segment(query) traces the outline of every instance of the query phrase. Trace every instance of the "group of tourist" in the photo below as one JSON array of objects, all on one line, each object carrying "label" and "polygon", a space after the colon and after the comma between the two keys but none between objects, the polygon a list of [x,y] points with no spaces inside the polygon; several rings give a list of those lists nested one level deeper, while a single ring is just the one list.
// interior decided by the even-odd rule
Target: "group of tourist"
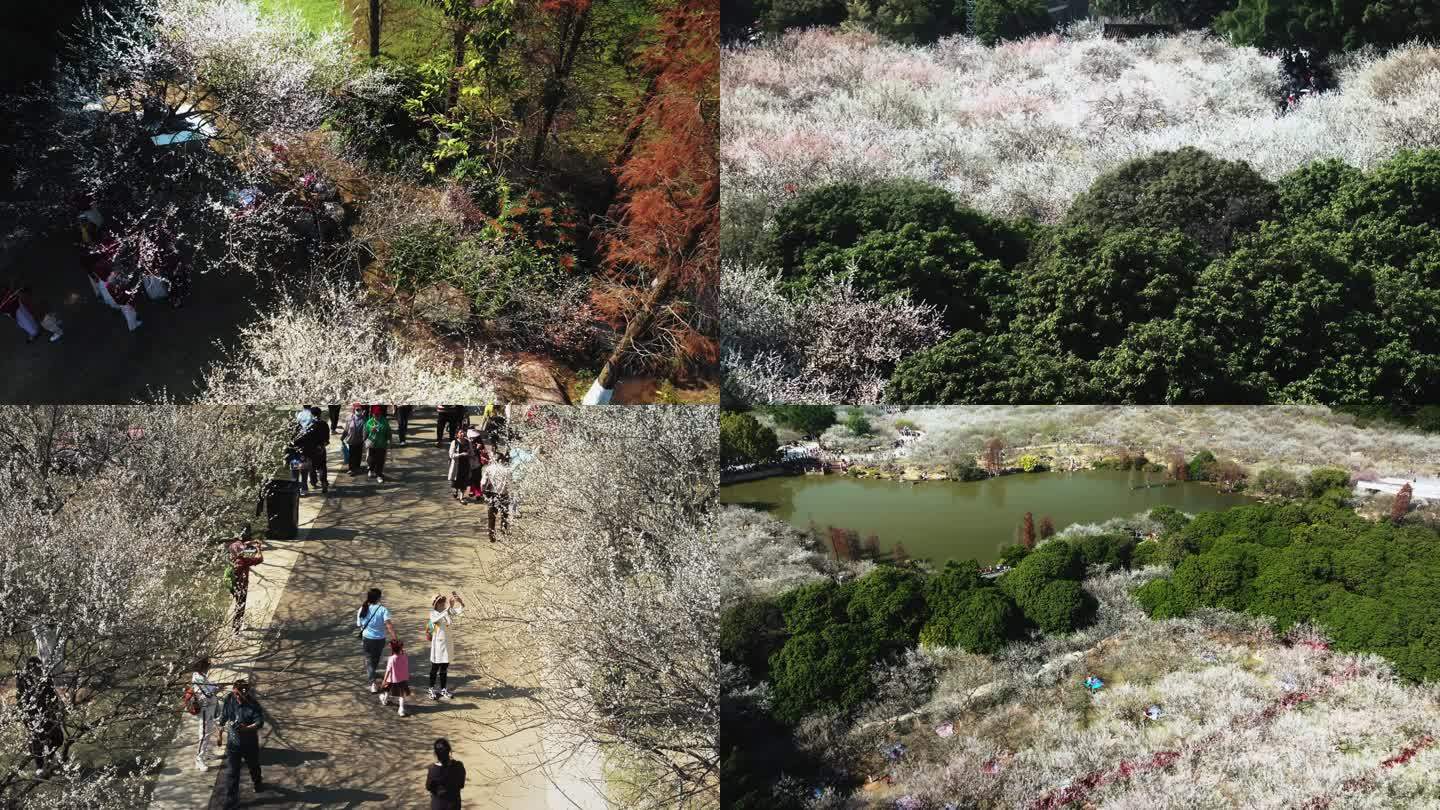
[{"label": "group of tourist", "polygon": [[[213,747],[225,761],[225,808],[237,807],[242,767],[247,768],[256,792],[265,790],[259,763],[259,733],[265,714],[247,681],[236,680],[221,700],[221,685],[208,679],[212,662],[203,658],[192,665],[191,681],[182,702],[197,717],[198,739],[194,760],[196,769],[208,770]],[[344,456],[352,474],[358,474],[362,461],[371,477],[384,482],[385,454],[390,445],[389,406],[356,403],[343,426],[334,426],[343,407],[331,404],[329,422],[319,405],[298,410],[286,454],[292,476],[306,491],[314,485],[329,493],[326,455],[331,436],[340,431]],[[505,418],[487,406],[478,425],[470,424],[465,406],[438,406],[436,436],[451,435],[448,476],[457,499],[471,498],[489,504],[489,537],[493,543],[497,523],[506,532],[512,508],[508,451],[501,448]],[[412,697],[409,654],[378,588],[370,588],[354,619],[361,645],[367,686],[384,707],[396,703],[398,716],[406,717],[406,699]],[[430,601],[424,640],[428,647],[428,698],[439,703],[454,698],[447,681],[453,653],[449,630],[466,606],[460,594],[452,590],[449,595],[435,594]],[[238,635],[243,629],[251,568],[264,562],[265,543],[254,539],[247,525],[240,538],[227,545],[228,563],[225,576],[234,600],[232,627]],[[432,808],[458,808],[465,777],[464,765],[450,756],[450,743],[443,738],[434,742],[436,760],[427,773],[426,788],[432,797]],[[414,406],[394,405],[399,443],[404,444]],[[37,736],[37,768],[42,767],[41,755],[50,756],[45,737]],[[382,667],[381,659],[388,648],[389,654]]]},{"label": "group of tourist", "polygon": [[107,228],[107,220],[88,196],[78,195],[75,200],[83,269],[93,293],[99,301],[121,312],[128,329],[133,332],[142,325],[136,305],[143,300],[157,301],[166,300],[174,308],[180,308],[189,294],[192,271],[179,239],[166,226],[155,224],[122,236]]}]

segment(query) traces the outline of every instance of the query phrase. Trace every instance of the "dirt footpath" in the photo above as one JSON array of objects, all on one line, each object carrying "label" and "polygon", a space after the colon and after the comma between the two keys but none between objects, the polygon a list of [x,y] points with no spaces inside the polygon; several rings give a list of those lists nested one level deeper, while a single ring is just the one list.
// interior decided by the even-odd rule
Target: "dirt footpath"
[{"label": "dirt footpath", "polygon": [[[416,419],[420,441],[391,451],[384,484],[343,472],[337,436],[331,446],[332,496],[324,501],[315,494],[302,501],[303,512],[315,515],[303,540],[276,542],[277,550],[255,571],[281,586],[271,615],[252,616],[251,627],[262,627],[251,655],[222,664],[227,672],[242,671],[254,679],[271,724],[261,760],[266,780],[274,788],[256,797],[242,777],[242,806],[267,807],[428,808],[424,779],[435,737],[448,737],[468,773],[465,808],[551,808],[604,807],[590,783],[602,777],[598,756],[570,762],[560,772],[540,766],[547,758],[536,721],[533,678],[505,654],[501,628],[484,619],[485,608],[515,596],[478,578],[479,566],[505,553],[506,543],[489,544],[484,533],[484,506],[458,504],[449,497],[446,450],[433,447],[433,419]],[[367,588],[381,587],[396,629],[410,654],[412,695],[403,719],[369,692],[353,618]],[[469,607],[454,626],[449,686],[455,699],[438,703],[425,696],[429,665],[424,629],[432,594],[459,590]],[[179,752],[168,761],[152,809],[206,806],[182,797],[213,791],[208,807],[221,808],[221,768],[203,775],[194,771],[189,756]],[[185,722],[184,741],[193,736],[193,722]],[[189,782],[191,790],[166,789],[170,787]]]}]

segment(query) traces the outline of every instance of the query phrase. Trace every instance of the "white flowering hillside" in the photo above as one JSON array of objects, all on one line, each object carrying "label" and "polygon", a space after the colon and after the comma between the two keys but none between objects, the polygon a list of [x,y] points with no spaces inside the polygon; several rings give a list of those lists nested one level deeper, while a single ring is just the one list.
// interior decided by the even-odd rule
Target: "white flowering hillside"
[{"label": "white flowering hillside", "polygon": [[1366,169],[1399,149],[1440,146],[1440,49],[1416,44],[1398,48],[1382,57],[1361,53],[1339,69],[1340,90],[1307,99],[1285,115],[1279,112],[1280,77],[1277,59],[1197,33],[1122,42],[1102,39],[1092,27],[1079,27],[1064,36],[1050,35],[988,48],[971,38],[950,38],[928,47],[904,47],[871,35],[820,29],[790,32],[771,44],[726,50],[722,64],[722,163],[728,207],[740,201],[762,201],[772,209],[798,192],[830,182],[909,177],[941,185],[980,210],[1007,217],[1030,216],[1053,222],[1097,176],[1129,159],[1191,145],[1226,159],[1246,161],[1271,180],[1319,158],[1337,158]]}]

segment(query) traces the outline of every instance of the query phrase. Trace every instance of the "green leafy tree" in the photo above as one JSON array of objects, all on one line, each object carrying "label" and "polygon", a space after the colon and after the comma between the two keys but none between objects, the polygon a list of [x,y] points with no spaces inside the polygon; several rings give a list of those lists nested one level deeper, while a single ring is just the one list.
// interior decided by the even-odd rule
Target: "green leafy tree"
[{"label": "green leafy tree", "polygon": [[850,590],[843,588],[832,580],[827,579],[810,583],[785,592],[775,599],[784,616],[786,631],[793,635],[818,632],[831,625],[848,621],[847,612]]},{"label": "green leafy tree", "polygon": [[964,3],[953,0],[849,0],[847,7],[847,22],[863,26],[895,41],[912,44],[927,43],[962,30],[964,23]]},{"label": "green leafy tree", "polygon": [[872,430],[871,424],[861,409],[853,409],[848,414],[845,421],[846,428],[854,435],[859,436],[869,435]]},{"label": "green leafy tree", "polygon": [[763,426],[749,413],[722,412],[720,419],[720,445],[722,465],[730,466],[771,462],[776,456],[778,451],[778,441],[773,429]]},{"label": "green leafy tree", "polygon": [[1134,595],[1137,601],[1148,614],[1154,619],[1180,618],[1189,614],[1190,608],[1183,595],[1168,578],[1160,578],[1151,581],[1135,590]]},{"label": "green leafy tree", "polygon": [[1051,29],[1052,21],[1045,3],[1041,0],[975,0],[973,30],[976,37],[989,47],[1001,41],[1016,40]]},{"label": "green leafy tree", "polygon": [[1257,488],[1264,494],[1278,497],[1289,498],[1301,497],[1304,493],[1304,489],[1298,478],[1292,473],[1277,467],[1268,467],[1258,472],[1255,481]]},{"label": "green leafy tree", "polygon": [[807,435],[818,437],[829,427],[836,423],[836,412],[834,407],[829,405],[814,405],[792,404],[768,406],[764,410],[771,415],[778,424],[791,428]]},{"label": "green leafy tree", "polygon": [[757,0],[756,7],[760,12],[760,18],[765,29],[774,33],[779,33],[791,28],[839,25],[845,19],[846,11],[845,0]]},{"label": "green leafy tree", "polygon": [[1091,0],[1090,8],[1091,14],[1123,17],[1136,17],[1162,23],[1174,24],[1188,29],[1208,28],[1219,14],[1231,8],[1236,0]]},{"label": "green leafy tree", "polygon": [[885,645],[902,647],[915,642],[928,614],[925,596],[925,583],[918,573],[889,566],[881,566],[855,581],[850,587],[850,598],[847,605],[847,614],[850,622],[865,629],[871,638]]}]

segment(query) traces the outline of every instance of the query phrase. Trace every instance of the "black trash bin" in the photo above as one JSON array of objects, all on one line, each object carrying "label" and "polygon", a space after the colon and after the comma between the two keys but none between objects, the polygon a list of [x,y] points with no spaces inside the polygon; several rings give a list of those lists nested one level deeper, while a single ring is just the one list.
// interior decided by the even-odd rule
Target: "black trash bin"
[{"label": "black trash bin", "polygon": [[298,536],[299,506],[301,487],[298,481],[282,479],[273,479],[262,486],[260,502],[257,506],[257,515],[264,509],[267,523],[267,539],[294,539]]}]

